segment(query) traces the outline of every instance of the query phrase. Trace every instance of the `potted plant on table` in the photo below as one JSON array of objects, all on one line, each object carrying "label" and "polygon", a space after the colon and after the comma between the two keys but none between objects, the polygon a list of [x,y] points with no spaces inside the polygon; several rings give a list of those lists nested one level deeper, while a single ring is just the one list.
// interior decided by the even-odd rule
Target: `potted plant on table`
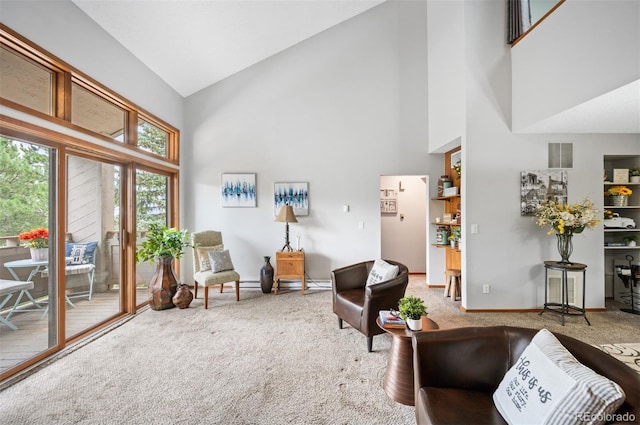
[{"label": "potted plant on table", "polygon": [[24,243],[24,246],[30,249],[31,257],[33,261],[44,261],[48,260],[48,251],[49,233],[47,228],[37,228],[26,232],[23,232],[18,235],[18,239]]},{"label": "potted plant on table", "polygon": [[629,172],[630,178],[629,176],[630,183],[640,183],[640,168],[631,168],[629,171]]},{"label": "potted plant on table", "polygon": [[175,307],[173,299],[178,289],[178,280],[173,267],[174,259],[180,259],[184,253],[183,249],[189,245],[189,233],[185,230],[180,230],[155,223],[151,223],[149,227],[146,240],[136,249],[136,259],[137,263],[149,261],[152,265],[158,259],[157,267],[149,283],[149,303],[151,308],[155,310],[162,310]]},{"label": "potted plant on table", "polygon": [[427,314],[427,309],[422,299],[414,296],[405,296],[399,300],[398,309],[402,318],[410,329],[416,331],[422,329],[421,317]]}]

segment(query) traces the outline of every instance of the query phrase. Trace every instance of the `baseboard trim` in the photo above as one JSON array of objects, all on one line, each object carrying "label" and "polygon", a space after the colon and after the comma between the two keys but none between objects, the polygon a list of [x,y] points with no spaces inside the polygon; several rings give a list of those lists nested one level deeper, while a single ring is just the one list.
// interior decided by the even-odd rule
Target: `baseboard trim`
[{"label": "baseboard trim", "polygon": [[[460,311],[467,313],[530,313],[535,312],[539,313],[543,310],[542,307],[538,308],[530,309],[468,309],[460,305]],[[586,311],[589,312],[604,312],[608,310],[605,308],[587,308]]]}]

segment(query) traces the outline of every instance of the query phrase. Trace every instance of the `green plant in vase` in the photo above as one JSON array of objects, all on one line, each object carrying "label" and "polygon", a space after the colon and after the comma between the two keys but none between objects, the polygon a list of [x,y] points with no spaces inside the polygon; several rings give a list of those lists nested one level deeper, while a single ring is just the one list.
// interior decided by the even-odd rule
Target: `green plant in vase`
[{"label": "green plant in vase", "polygon": [[427,314],[427,309],[423,300],[417,297],[409,295],[400,299],[398,305],[398,311],[400,312],[400,316],[411,330],[421,330],[421,317]]},{"label": "green plant in vase", "polygon": [[637,245],[638,237],[637,235],[625,235],[623,238],[627,246],[635,246]]},{"label": "green plant in vase", "polygon": [[150,224],[146,235],[147,239],[136,249],[136,259],[137,263],[149,261],[152,265],[157,259],[158,263],[155,272],[149,282],[149,303],[151,308],[155,310],[162,310],[175,307],[173,299],[178,287],[178,280],[173,267],[174,260],[182,257],[185,247],[190,246],[189,239],[189,233],[185,230],[180,230],[157,224]]}]

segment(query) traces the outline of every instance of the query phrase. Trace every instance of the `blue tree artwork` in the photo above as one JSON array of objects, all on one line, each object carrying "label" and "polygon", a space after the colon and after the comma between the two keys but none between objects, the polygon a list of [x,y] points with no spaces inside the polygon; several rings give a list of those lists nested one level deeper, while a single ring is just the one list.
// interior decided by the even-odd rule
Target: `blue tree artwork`
[{"label": "blue tree artwork", "polygon": [[308,182],[294,182],[292,183],[274,183],[274,216],[276,216],[283,205],[291,205],[293,208],[296,216],[304,216],[308,215]]},{"label": "blue tree artwork", "polygon": [[256,174],[222,174],[221,193],[222,203],[222,207],[256,207]]}]

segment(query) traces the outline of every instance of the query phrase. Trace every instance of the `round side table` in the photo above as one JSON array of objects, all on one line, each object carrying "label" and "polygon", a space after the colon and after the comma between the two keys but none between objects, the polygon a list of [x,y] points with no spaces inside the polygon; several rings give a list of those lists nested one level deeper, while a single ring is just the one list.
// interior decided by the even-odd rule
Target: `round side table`
[{"label": "round side table", "polygon": [[[383,382],[383,388],[386,394],[393,400],[406,405],[415,405],[413,362],[412,336],[414,332],[407,328],[401,329],[384,328],[379,317],[376,321],[378,326],[393,337]],[[417,332],[427,331],[439,329],[438,324],[432,320],[426,317],[422,317],[422,330]]]}]

